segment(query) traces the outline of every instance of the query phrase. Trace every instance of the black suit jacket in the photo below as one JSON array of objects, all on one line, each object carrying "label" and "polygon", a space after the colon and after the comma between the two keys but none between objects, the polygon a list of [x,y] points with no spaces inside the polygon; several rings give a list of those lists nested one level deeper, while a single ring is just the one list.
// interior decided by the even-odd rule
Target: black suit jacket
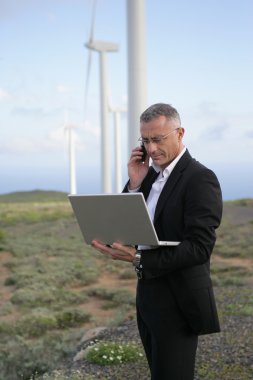
[{"label": "black suit jacket", "polygon": [[[212,286],[210,275],[210,258],[216,239],[215,229],[219,226],[222,214],[222,199],[220,185],[214,173],[198,162],[186,151],[177,164],[168,179],[159,197],[155,213],[154,224],[159,240],[168,240],[181,241],[180,245],[173,247],[159,247],[155,249],[143,251],[141,262],[143,271],[143,279],[139,280],[137,291],[137,304],[142,307],[146,296],[148,300],[152,305],[155,313],[163,312],[163,307],[166,303],[166,292],[171,292],[180,311],[183,315],[193,332],[197,334],[206,334],[220,331],[219,323]],[[151,166],[148,173],[143,182],[139,191],[147,198],[153,183],[158,175]],[[123,191],[127,192],[127,184]]]}]

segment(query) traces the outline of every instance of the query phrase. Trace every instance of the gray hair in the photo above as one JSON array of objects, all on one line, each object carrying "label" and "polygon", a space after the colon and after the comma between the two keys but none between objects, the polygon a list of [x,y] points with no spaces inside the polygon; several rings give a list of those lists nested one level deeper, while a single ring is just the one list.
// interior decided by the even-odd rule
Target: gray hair
[{"label": "gray hair", "polygon": [[159,103],[152,105],[143,112],[140,117],[140,122],[148,122],[159,117],[160,116],[164,116],[169,120],[173,119],[179,122],[179,125],[181,125],[181,121],[180,116],[178,112],[175,108],[168,104],[164,103]]}]

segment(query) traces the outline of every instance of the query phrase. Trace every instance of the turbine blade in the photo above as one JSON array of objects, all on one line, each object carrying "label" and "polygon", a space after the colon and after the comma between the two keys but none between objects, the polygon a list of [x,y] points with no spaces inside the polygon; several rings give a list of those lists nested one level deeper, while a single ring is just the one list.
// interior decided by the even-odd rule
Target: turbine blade
[{"label": "turbine blade", "polygon": [[84,99],[84,108],[85,118],[86,116],[87,105],[88,97],[89,81],[91,68],[92,58],[92,52],[89,48],[88,55],[87,67],[86,76],[85,88]]},{"label": "turbine blade", "polygon": [[90,33],[90,37],[89,42],[92,42],[93,40],[94,34],[95,20],[96,12],[96,8],[97,0],[93,0],[92,16],[91,26]]},{"label": "turbine blade", "polygon": [[[91,70],[92,58],[92,51],[91,49],[87,49],[89,50],[88,55],[87,65],[86,78],[84,96],[84,119],[86,118],[87,106],[88,99],[89,79]],[[97,0],[93,0],[92,14],[91,19],[91,24],[90,31],[89,42],[90,44],[93,40],[94,34],[95,22],[96,10]]]}]

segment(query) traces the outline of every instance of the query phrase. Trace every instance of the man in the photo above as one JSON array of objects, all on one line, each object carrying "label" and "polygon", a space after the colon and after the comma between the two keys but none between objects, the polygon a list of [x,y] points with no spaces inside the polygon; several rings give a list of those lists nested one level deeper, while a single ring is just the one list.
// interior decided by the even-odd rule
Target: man
[{"label": "man", "polygon": [[[181,241],[178,246],[148,247],[129,247],[114,243],[110,248],[97,241],[93,241],[93,246],[101,252],[117,259],[133,262],[138,276],[137,295],[136,303],[138,328],[150,368],[152,380],[193,380],[198,335],[220,332],[219,324],[210,276],[210,257],[216,240],[215,229],[219,226],[222,214],[222,199],[219,183],[214,173],[191,157],[183,142],[184,130],[181,125],[180,117],[176,109],[167,104],[159,103],[148,108],[140,117],[140,140],[148,153],[143,163],[141,146],[133,149],[128,165],[129,180],[123,192],[140,191],[144,194],[159,240]],[[150,157],[153,165],[149,166]]]}]

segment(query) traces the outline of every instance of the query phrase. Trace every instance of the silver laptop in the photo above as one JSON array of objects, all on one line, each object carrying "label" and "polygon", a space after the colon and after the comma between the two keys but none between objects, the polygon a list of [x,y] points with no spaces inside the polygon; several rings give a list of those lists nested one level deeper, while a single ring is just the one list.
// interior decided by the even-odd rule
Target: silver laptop
[{"label": "silver laptop", "polygon": [[118,194],[81,195],[70,195],[68,196],[86,244],[91,244],[93,239],[98,240],[106,244],[111,244],[114,242],[119,242],[125,245],[137,245],[154,246],[165,245],[174,246],[180,243],[176,241],[159,241],[148,211],[145,200],[142,193],[122,193]]}]

